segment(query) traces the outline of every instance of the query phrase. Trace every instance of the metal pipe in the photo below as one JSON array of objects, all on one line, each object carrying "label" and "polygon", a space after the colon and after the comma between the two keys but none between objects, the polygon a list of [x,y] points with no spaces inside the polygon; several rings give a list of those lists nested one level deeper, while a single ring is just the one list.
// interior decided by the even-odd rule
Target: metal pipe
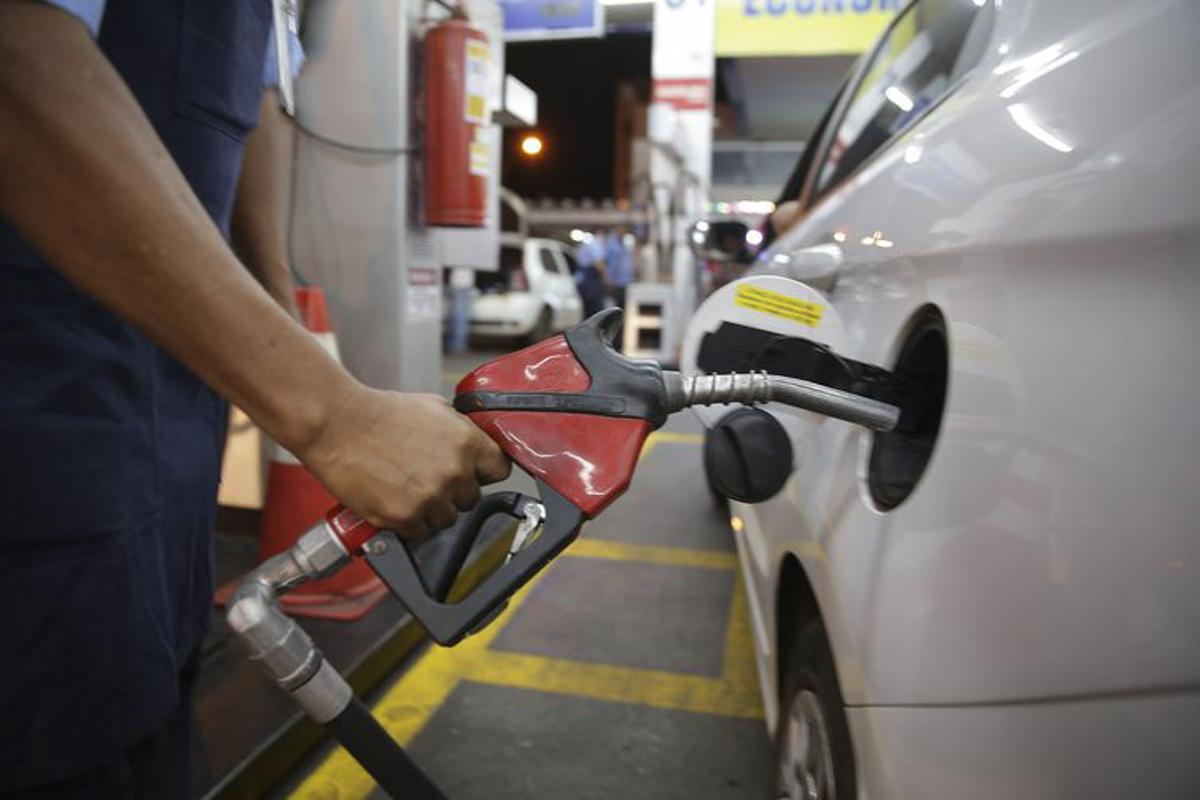
[{"label": "metal pipe", "polygon": [[227,621],[248,652],[249,656],[281,688],[286,691],[318,722],[325,723],[339,715],[354,695],[340,675],[328,664],[305,631],[282,611],[277,601],[279,595],[300,584],[335,572],[349,560],[349,554],[323,521],[303,535],[292,548],[267,560],[247,576],[236,590],[227,609]]},{"label": "metal pipe", "polygon": [[749,405],[774,401],[880,431],[890,431],[896,427],[900,418],[900,409],[892,405],[809,381],[763,373],[733,373],[725,375],[685,376],[678,372],[663,371],[668,397],[668,412],[673,412],[689,406],[737,403]]},{"label": "metal pipe", "polygon": [[417,800],[446,800],[444,796],[356,698],[347,682],[324,658],[307,633],[281,609],[277,596],[305,582],[328,576],[344,566],[351,557],[329,525],[323,521],[304,534],[292,548],[265,561],[242,581],[232,598],[226,613],[229,625],[264,672],[351,753],[389,795]]}]

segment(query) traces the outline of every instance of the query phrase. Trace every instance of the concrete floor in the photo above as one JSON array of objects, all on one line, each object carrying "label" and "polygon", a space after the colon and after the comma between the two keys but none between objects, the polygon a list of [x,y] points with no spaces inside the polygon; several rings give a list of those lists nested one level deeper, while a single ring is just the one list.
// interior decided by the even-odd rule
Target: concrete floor
[{"label": "concrete floor", "polygon": [[[702,477],[699,424],[685,413],[651,436],[629,492],[589,525],[569,550],[515,597],[508,610],[486,630],[452,649],[428,648],[403,667],[373,703],[375,714],[453,800],[506,798],[643,799],[765,798],[770,796],[772,760],[755,677],[745,601],[726,518],[713,506]],[[331,749],[283,795],[297,799],[385,797],[342,749]],[[452,360],[446,368],[448,384],[482,358]]]}]

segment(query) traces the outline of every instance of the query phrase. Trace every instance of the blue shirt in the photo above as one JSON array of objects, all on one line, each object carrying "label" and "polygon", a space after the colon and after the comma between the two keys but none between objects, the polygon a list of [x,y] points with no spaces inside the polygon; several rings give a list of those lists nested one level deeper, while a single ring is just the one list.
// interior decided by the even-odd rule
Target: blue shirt
[{"label": "blue shirt", "polygon": [[[42,0],[48,4],[59,8],[78,18],[87,28],[93,37],[97,36],[108,0]],[[263,86],[269,88],[277,87],[280,81],[276,51],[276,40],[273,25],[268,35],[263,74]],[[289,51],[290,67],[293,78],[297,76],[304,60],[304,52],[298,37],[289,32]]]},{"label": "blue shirt", "polygon": [[633,280],[633,268],[632,255],[626,247],[622,237],[617,234],[610,234],[605,237],[604,258],[609,283],[617,287],[625,287]]},{"label": "blue shirt", "polygon": [[[144,738],[177,710],[182,699],[180,673],[201,643],[212,609],[212,540],[226,411],[220,398],[184,365],[63,278],[0,214],[0,373],[6,378],[0,401],[0,593],[5,631],[0,640],[0,795],[81,775]],[[212,222],[227,236],[247,137],[258,122],[271,16],[270,0],[113,0],[108,3],[76,3],[101,52],[121,77]]]},{"label": "blue shirt", "polygon": [[576,251],[576,259],[580,267],[593,267],[597,261],[604,259],[603,250],[603,241],[599,236],[580,244]]}]

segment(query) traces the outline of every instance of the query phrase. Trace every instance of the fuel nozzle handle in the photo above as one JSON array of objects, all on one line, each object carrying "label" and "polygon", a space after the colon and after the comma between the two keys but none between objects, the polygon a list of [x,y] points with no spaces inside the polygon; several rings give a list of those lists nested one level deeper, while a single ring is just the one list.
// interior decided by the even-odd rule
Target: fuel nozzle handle
[{"label": "fuel nozzle handle", "polygon": [[664,370],[663,379],[666,387],[668,412],[673,413],[689,406],[737,403],[750,405],[758,403],[776,402],[821,414],[879,431],[891,431],[898,425],[902,411],[896,406],[809,381],[757,372],[691,376]]}]

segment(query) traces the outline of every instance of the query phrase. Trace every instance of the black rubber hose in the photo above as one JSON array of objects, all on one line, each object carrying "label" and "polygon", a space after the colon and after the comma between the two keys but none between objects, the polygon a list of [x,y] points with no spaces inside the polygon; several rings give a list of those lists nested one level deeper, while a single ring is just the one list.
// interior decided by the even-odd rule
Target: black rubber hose
[{"label": "black rubber hose", "polygon": [[356,696],[339,715],[325,724],[326,730],[343,745],[355,760],[359,762],[385,792],[396,800],[448,800],[442,792],[375,719]]}]

